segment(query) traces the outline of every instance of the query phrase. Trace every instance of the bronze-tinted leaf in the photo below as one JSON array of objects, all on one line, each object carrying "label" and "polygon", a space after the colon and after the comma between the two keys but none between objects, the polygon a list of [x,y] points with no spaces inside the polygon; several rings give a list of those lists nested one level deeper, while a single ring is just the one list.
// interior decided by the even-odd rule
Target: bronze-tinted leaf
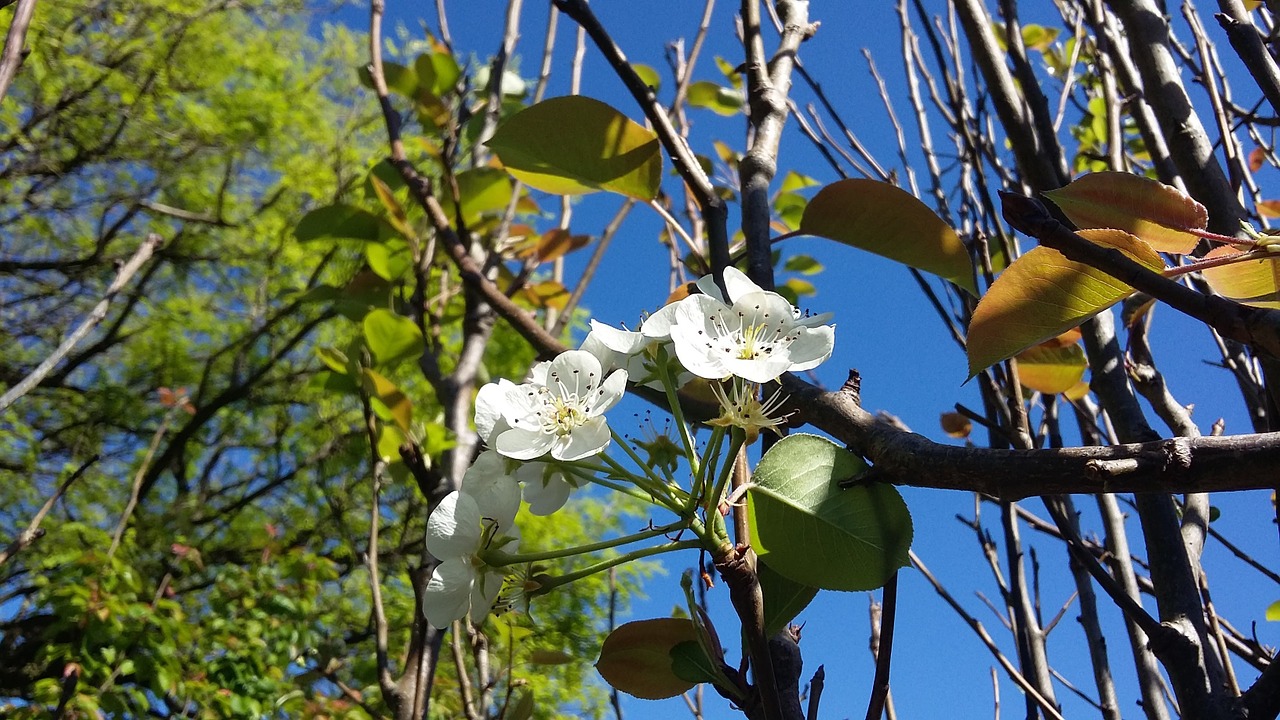
[{"label": "bronze-tinted leaf", "polygon": [[1076,226],[1083,229],[1110,228],[1124,231],[1136,236],[1161,252],[1184,254],[1190,252],[1199,241],[1199,237],[1187,231],[1194,229],[1205,229],[1208,220],[1207,211],[1202,205],[1179,190],[1143,176],[1117,172],[1098,172],[1082,176],[1064,187],[1044,194],[1060,208]]},{"label": "bronze-tinted leaf", "polygon": [[800,232],[832,239],[935,274],[977,294],[968,250],[952,228],[923,203],[905,191],[890,184],[866,179],[850,179],[836,182],[823,188],[807,205],[800,224]]},{"label": "bronze-tinted leaf", "polygon": [[[1201,270],[1204,278],[1217,293],[1242,303],[1255,306],[1280,309],[1280,266],[1275,259],[1252,260]],[[1204,255],[1206,260],[1239,254],[1243,252],[1231,246],[1221,246]]]},{"label": "bronze-tinted leaf", "polygon": [[658,618],[627,623],[613,630],[604,641],[596,668],[610,686],[634,696],[645,699],[661,699],[676,696],[692,688],[696,684],[679,678],[673,670],[672,649],[682,643],[697,640],[697,631],[692,621],[686,618]]},{"label": "bronze-tinted leaf", "polygon": [[[980,301],[970,323],[967,347],[971,377],[989,366],[1070,329],[1128,295],[1133,289],[1098,269],[1070,260],[1054,249],[1038,246],[1022,256],[1000,275]],[[1164,265],[1156,251],[1148,244],[1129,234],[1118,230],[1087,230],[1080,233],[1082,237],[1101,245],[1117,249],[1153,271],[1163,271]]]},{"label": "bronze-tinted leaf", "polygon": [[1083,349],[1079,344],[1061,345],[1050,341],[1025,350],[1017,355],[1019,381],[1022,385],[1033,390],[1048,394],[1064,393],[1076,386],[1081,380],[1087,367],[1087,360]]}]

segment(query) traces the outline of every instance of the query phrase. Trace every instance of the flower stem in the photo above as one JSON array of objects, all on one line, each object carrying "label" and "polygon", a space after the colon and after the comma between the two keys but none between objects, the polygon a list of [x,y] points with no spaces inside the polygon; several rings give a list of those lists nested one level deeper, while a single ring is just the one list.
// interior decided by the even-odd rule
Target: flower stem
[{"label": "flower stem", "polygon": [[733,427],[731,431],[730,451],[725,457],[724,465],[720,469],[719,476],[712,492],[706,499],[707,513],[718,512],[718,505],[732,474],[736,457],[745,443],[746,433],[741,428]]},{"label": "flower stem", "polygon": [[500,551],[490,551],[482,553],[482,557],[489,565],[500,566],[556,559],[600,551],[686,529],[691,525],[687,519],[681,519],[669,524],[624,536],[568,548],[558,548],[546,551],[525,553],[504,553]]},{"label": "flower stem", "polygon": [[567,574],[545,580],[539,588],[530,594],[544,594],[556,588],[630,561],[665,553],[688,549],[694,549],[703,547],[702,540],[682,540],[640,549],[598,562]]},{"label": "flower stem", "polygon": [[679,398],[671,365],[665,351],[661,351],[658,361],[662,376],[662,383],[673,418],[678,428],[693,478],[699,477],[699,464],[695,441],[689,426],[685,419]]},{"label": "flower stem", "polygon": [[579,467],[564,467],[564,471],[583,481],[598,485],[613,491],[630,496],[647,503],[655,502],[653,496],[634,487],[615,482],[599,476],[597,472],[608,471],[603,467],[598,471],[594,470],[588,471]]},{"label": "flower stem", "polygon": [[703,472],[694,474],[694,484],[691,494],[691,508],[700,503],[708,485],[706,475],[708,473],[714,472],[719,456],[719,450],[724,438],[725,428],[720,426],[714,426],[699,465]]},{"label": "flower stem", "polygon": [[[644,483],[639,482],[643,478],[635,477],[639,486],[652,485],[648,489],[661,504],[674,512],[679,513],[681,508],[678,504],[671,504],[674,481],[659,477],[638,455],[625,439],[615,431],[611,429],[611,433],[616,444],[623,448],[632,461],[644,471],[644,478],[650,482]],[[605,463],[616,470],[627,473],[627,469],[607,454],[600,456]],[[684,491],[676,486],[674,489],[682,493]]]}]

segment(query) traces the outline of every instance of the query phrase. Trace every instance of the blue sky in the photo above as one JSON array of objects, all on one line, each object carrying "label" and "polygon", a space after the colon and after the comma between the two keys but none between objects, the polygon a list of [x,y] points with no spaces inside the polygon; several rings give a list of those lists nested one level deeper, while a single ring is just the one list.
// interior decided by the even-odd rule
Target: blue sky
[{"label": "blue sky", "polygon": [[[812,254],[827,267],[814,281],[819,293],[805,301],[809,310],[836,312],[836,353],[816,374],[827,387],[838,387],[851,367],[861,371],[864,406],[892,413],[918,432],[945,443],[937,418],[957,402],[979,408],[976,389],[965,383],[966,361],[903,266],[822,239],[787,240],[782,252]],[[994,699],[991,669],[996,664],[969,629],[914,570],[902,572],[893,676],[894,698],[900,717],[991,717]],[[825,88],[844,119],[886,167],[899,167],[893,131],[861,52],[869,49],[893,94],[903,92],[898,28],[892,2],[812,3],[810,18],[823,24],[814,38],[802,46],[800,57]],[[1012,641],[977,593],[1003,606],[975,534],[954,516],[973,517],[975,500],[969,494],[903,488],[917,530],[914,549],[971,614],[981,620],[1011,658],[1015,653]],[[820,663],[826,667],[823,718],[862,717],[873,671],[868,649],[867,594],[824,592],[797,620],[806,623],[802,644],[808,677]],[[1213,365],[1218,356],[1204,328],[1160,307],[1153,330],[1153,346],[1176,398],[1195,405],[1195,417],[1205,432],[1216,418],[1225,418],[1228,433],[1249,432],[1248,422],[1229,374]],[[667,295],[666,252],[658,243],[661,221],[651,212],[638,207],[616,240],[585,301],[595,317],[610,324],[633,323],[641,311],[655,309]],[[680,37],[691,43],[703,4],[676,0],[621,3],[602,0],[594,6],[631,61],[665,69],[664,46]],[[1276,626],[1263,622],[1263,612],[1280,591],[1212,542],[1205,553],[1210,585],[1220,611],[1248,635],[1252,622],[1262,642],[1280,643]],[[1263,559],[1274,558],[1277,538],[1267,493],[1241,493],[1214,498],[1223,515],[1216,528]],[[483,62],[498,47],[505,2],[474,0],[448,4],[455,47]],[[1062,545],[1024,529],[1024,539],[1040,561],[1043,615],[1051,618],[1073,592]],[[1073,604],[1049,639],[1050,661],[1088,694],[1095,694]],[[711,59],[719,54],[735,65],[743,58],[733,30],[737,3],[720,2],[695,79],[724,81]],[[642,116],[593,47],[588,47],[582,81],[583,93],[612,104],[638,121]],[[1103,616],[1125,716],[1138,716],[1128,648],[1117,612],[1104,603]],[[694,151],[711,157],[713,137],[743,150],[745,121],[700,111],[692,114]],[[680,603],[679,570],[696,562],[692,554],[668,565],[672,572],[647,584],[648,599],[635,605],[633,617],[664,616]],[[778,171],[797,170],[827,183],[838,179],[791,123],[783,143]],[[527,2],[519,52],[521,75],[532,77],[540,57],[548,2]],[[598,194],[576,201],[573,231],[599,234],[617,206],[617,199]],[[432,3],[388,1],[389,27],[437,27]],[[566,93],[574,26],[561,18],[550,96]],[[626,698],[623,705],[629,718],[687,717],[682,700],[649,702]],[[717,623],[726,642],[737,634],[722,584],[710,593]],[[1002,716],[1023,716],[1023,701],[1014,684],[998,672]],[[1057,693],[1066,717],[1092,716],[1093,710],[1060,684]],[[1024,22],[1056,17],[1049,0],[1019,2]],[[708,690],[706,718],[742,717]],[[1092,498],[1077,498],[1085,528],[1097,527]],[[999,537],[997,509],[985,506],[983,522]],[[367,20],[363,13],[343,13],[342,18],[360,29]],[[622,405],[612,415],[627,419],[640,405]],[[1131,522],[1131,543],[1142,554],[1140,529]],[[1252,682],[1253,671],[1237,663],[1242,685]],[[1228,67],[1239,68],[1224,42],[1220,50]],[[665,72],[662,99],[669,100],[670,74]],[[1275,179],[1268,168],[1258,176],[1264,186]],[[582,252],[570,264],[570,275],[586,258]],[[944,3],[928,0],[930,12],[941,12]],[[796,89],[801,104],[812,98],[806,90]],[[1037,500],[1024,506],[1045,516]],[[908,128],[908,148],[920,146]]]}]

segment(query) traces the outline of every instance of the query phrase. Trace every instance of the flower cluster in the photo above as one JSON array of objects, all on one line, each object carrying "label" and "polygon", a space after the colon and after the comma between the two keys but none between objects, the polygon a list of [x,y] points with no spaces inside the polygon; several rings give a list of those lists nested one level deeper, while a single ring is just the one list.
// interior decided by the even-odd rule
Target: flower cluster
[{"label": "flower cluster", "polygon": [[[535,366],[526,382],[519,384],[504,380],[485,385],[476,396],[475,426],[487,448],[466,473],[460,491],[448,494],[428,519],[427,550],[442,562],[433,573],[423,601],[428,621],[438,628],[465,616],[487,614],[501,590],[504,572],[486,562],[486,553],[514,541],[514,521],[522,494],[532,513],[547,516],[563,506],[582,476],[581,463],[601,454],[611,445],[612,433],[603,415],[621,400],[628,381],[672,391],[694,376],[708,380],[724,411],[712,424],[740,428],[751,442],[765,429],[776,431],[783,420],[771,414],[782,404],[777,394],[761,404],[760,384],[775,381],[783,372],[811,370],[832,354],[835,329],[826,323],[830,316],[804,316],[779,294],[763,290],[734,268],[725,268],[723,292],[710,275],[697,281],[699,292],[672,303],[645,319],[635,332],[595,322],[582,347]],[[673,472],[674,462],[649,471]],[[691,452],[692,443],[686,431],[685,448]],[[620,467],[605,455],[606,465]]]}]

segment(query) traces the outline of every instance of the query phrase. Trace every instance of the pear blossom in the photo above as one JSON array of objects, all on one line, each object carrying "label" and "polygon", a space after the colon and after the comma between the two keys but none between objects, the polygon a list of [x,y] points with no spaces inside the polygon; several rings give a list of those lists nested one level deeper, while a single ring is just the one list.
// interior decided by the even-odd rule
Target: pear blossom
[{"label": "pear blossom", "polygon": [[563,473],[554,463],[530,462],[524,464],[517,472],[517,477],[521,480],[524,500],[529,504],[529,510],[533,515],[542,516],[550,515],[561,509],[567,502],[572,491],[579,487],[578,481]]},{"label": "pear blossom", "polygon": [[532,382],[516,385],[509,383],[485,394],[486,409],[483,416],[478,408],[477,423],[491,424],[492,445],[504,456],[519,460],[530,460],[548,454],[556,460],[569,461],[581,459],[601,452],[610,443],[610,431],[602,413],[614,406],[624,394],[627,378],[626,370],[617,370],[604,377],[600,360],[589,352],[573,350],[562,353],[548,364],[535,367]]},{"label": "pear blossom", "polygon": [[762,430],[768,430],[781,437],[780,427],[785,423],[787,416],[775,414],[785,401],[780,389],[771,396],[762,402],[759,397],[759,384],[744,382],[735,379],[727,391],[720,383],[711,383],[712,392],[720,403],[722,411],[720,416],[707,422],[711,425],[725,427],[737,427],[744,430],[747,444],[754,444]]},{"label": "pear blossom", "polygon": [[[426,533],[427,551],[442,561],[433,571],[423,597],[424,614],[433,627],[442,628],[470,613],[479,615],[489,611],[502,588],[504,575],[501,570],[487,566],[479,556],[480,551],[502,531],[510,529],[499,524],[500,518],[486,517],[481,504],[500,509],[510,505],[509,499],[502,497],[503,492],[492,492],[487,488],[480,501],[466,492],[455,491],[446,496],[428,518]],[[509,479],[506,495],[515,492],[518,505],[518,485]]]},{"label": "pear blossom", "polygon": [[779,294],[762,290],[739,271],[731,267],[724,270],[727,298],[708,275],[696,283],[703,293],[689,296],[678,303],[670,333],[679,360],[686,369],[699,377],[716,380],[734,376],[756,383],[771,382],[786,372],[812,369],[829,357],[834,345],[834,327],[824,324],[831,315],[805,317]]}]

